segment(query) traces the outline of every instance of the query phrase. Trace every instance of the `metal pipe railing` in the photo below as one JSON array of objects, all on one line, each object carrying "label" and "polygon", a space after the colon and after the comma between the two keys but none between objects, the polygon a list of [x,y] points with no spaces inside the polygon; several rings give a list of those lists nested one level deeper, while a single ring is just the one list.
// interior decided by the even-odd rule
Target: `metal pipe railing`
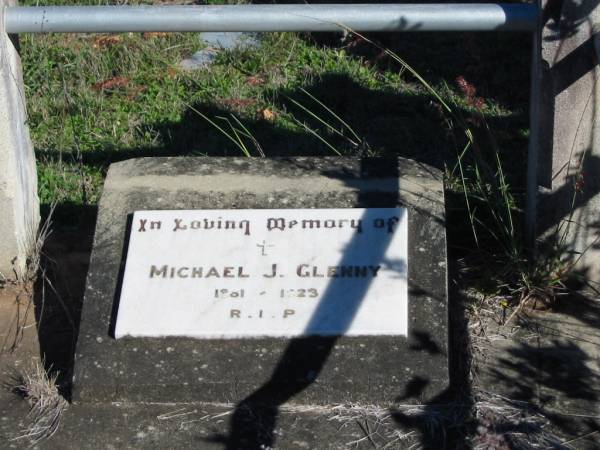
[{"label": "metal pipe railing", "polygon": [[357,31],[406,32],[431,31],[534,31],[540,9],[534,4],[285,4],[275,5],[180,6],[73,6],[7,7],[4,12],[5,31],[9,33],[128,32],[180,32],[225,31],[270,32],[291,31],[337,31],[348,29]]}]

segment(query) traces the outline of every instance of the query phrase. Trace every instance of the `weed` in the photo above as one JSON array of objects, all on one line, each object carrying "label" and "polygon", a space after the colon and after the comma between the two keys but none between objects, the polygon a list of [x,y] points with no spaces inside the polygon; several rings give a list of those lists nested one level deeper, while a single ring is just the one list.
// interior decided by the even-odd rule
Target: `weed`
[{"label": "weed", "polygon": [[[291,97],[285,96],[288,101],[317,122],[324,127],[324,133],[320,133],[315,127],[311,127],[305,120],[301,120],[293,113],[289,111],[279,113],[296,124],[323,144],[337,156],[342,156],[342,152],[322,135],[328,132],[342,138],[354,150],[361,154],[370,152],[369,144],[343,119],[330,108],[305,89],[300,87],[300,91],[315,103],[340,125],[342,129],[339,129],[322,116],[310,109]],[[265,156],[262,146],[257,139],[235,115],[231,114],[229,118],[218,116],[214,118],[226,123],[229,129],[226,129],[191,105],[185,105],[201,117],[235,145],[247,157],[253,156],[244,139],[249,140],[261,157]],[[276,114],[266,109],[261,111],[264,117],[268,111],[268,117],[273,118]]]},{"label": "weed", "polygon": [[[21,44],[30,126],[38,161],[40,198],[45,205],[54,200],[75,205],[97,203],[108,163],[132,156],[198,154],[229,155],[231,145],[244,154],[234,143],[206,121],[192,121],[190,117],[200,117],[186,105],[191,105],[230,133],[238,144],[241,139],[251,155],[261,156],[254,142],[243,133],[252,135],[267,155],[306,155],[331,154],[332,150],[305,128],[310,128],[343,154],[385,155],[397,153],[398,138],[409,147],[439,147],[442,139],[437,131],[430,136],[417,136],[413,129],[437,129],[434,116],[418,111],[415,116],[423,123],[406,122],[419,102],[408,108],[391,95],[393,88],[415,95],[414,89],[402,83],[401,77],[392,72],[381,72],[342,49],[315,46],[304,37],[287,33],[265,34],[260,48],[220,52],[214,65],[205,70],[181,72],[177,63],[203,46],[195,34],[170,34],[151,37],[133,33],[114,35],[23,35]],[[343,133],[344,138],[299,109],[296,121],[286,113],[286,105],[296,108],[286,97],[293,98],[316,112]],[[355,129],[356,137],[324,108],[300,90],[304,89]],[[256,111],[271,110],[276,116],[266,124],[255,119]],[[357,141],[356,136],[368,137],[369,147]],[[238,125],[228,112],[233,112],[248,131]],[[346,100],[368,103],[358,109]],[[347,88],[366,93],[357,99]],[[334,77],[341,81],[334,86],[326,80]],[[368,92],[376,92],[379,99],[369,96]],[[237,139],[231,126],[239,130]]]},{"label": "weed", "polygon": [[33,368],[25,372],[18,378],[18,382],[13,390],[27,400],[30,404],[29,423],[20,433],[20,434],[12,439],[13,441],[28,440],[32,447],[43,440],[52,436],[57,430],[59,426],[62,413],[67,406],[67,401],[60,395],[56,386],[56,376],[49,378],[42,364],[38,362],[34,364]]}]

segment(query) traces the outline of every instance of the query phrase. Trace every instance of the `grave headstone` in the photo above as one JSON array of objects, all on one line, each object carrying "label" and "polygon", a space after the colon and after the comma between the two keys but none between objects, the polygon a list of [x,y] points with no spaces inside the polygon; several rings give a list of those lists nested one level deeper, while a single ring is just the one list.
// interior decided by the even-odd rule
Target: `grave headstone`
[{"label": "grave headstone", "polygon": [[273,389],[282,401],[315,404],[349,403],[388,404],[400,396],[419,402],[435,397],[448,387],[446,254],[443,191],[440,171],[404,159],[390,160],[335,158],[140,158],[111,165],[101,200],[76,353],[73,401],[214,402],[238,402],[260,390]]},{"label": "grave headstone", "polygon": [[403,207],[358,209],[291,209],[136,211],[133,216],[127,255],[115,326],[115,337],[145,337],[184,336],[204,338],[291,337],[310,335],[407,335],[406,211]]}]

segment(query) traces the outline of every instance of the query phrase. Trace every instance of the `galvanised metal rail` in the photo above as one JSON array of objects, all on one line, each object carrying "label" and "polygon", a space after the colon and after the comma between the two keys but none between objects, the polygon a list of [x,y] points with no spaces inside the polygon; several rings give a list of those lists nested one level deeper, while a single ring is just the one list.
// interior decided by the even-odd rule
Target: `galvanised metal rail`
[{"label": "galvanised metal rail", "polygon": [[537,24],[539,9],[536,4],[447,4],[303,4],[200,6],[75,6],[7,7],[4,12],[5,31],[9,33],[130,32],[159,32],[241,31],[256,32],[309,31],[337,31],[348,29],[357,31],[406,32],[433,31],[533,31]]}]

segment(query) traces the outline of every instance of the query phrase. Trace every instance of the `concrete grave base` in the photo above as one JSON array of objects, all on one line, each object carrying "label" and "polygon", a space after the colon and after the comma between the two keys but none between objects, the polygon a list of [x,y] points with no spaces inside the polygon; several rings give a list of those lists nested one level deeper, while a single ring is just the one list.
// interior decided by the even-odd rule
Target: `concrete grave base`
[{"label": "concrete grave base", "polygon": [[[83,308],[76,356],[73,395],[74,402],[150,402],[165,403],[192,402],[237,403],[250,400],[274,405],[359,403],[388,405],[399,399],[403,402],[422,402],[436,397],[448,387],[448,348],[446,254],[442,176],[438,170],[406,160],[323,158],[251,159],[247,158],[141,158],[113,164],[109,171],[101,201]],[[384,336],[325,338],[202,340],[186,338],[125,338],[116,340],[111,335],[119,289],[119,279],[127,248],[128,219],[135,210],[167,209],[331,208],[389,207],[407,206],[408,212],[409,338]]]}]

